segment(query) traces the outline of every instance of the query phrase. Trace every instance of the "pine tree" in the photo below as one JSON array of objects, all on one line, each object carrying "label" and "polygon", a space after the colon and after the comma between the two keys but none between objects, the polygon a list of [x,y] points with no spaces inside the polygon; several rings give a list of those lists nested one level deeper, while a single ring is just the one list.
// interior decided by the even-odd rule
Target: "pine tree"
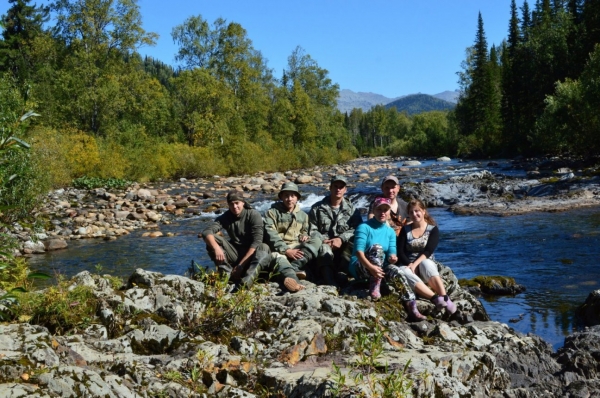
[{"label": "pine tree", "polygon": [[30,78],[35,67],[33,58],[31,52],[34,40],[44,32],[43,25],[48,19],[49,9],[46,7],[29,6],[30,0],[9,0],[10,7],[2,18],[4,29],[0,43],[0,69],[11,71],[13,75],[21,84]]}]

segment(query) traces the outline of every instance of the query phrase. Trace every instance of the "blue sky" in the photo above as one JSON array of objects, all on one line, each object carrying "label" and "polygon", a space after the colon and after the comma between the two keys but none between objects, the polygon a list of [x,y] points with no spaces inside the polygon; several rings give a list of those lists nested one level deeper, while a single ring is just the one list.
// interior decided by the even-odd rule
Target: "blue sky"
[{"label": "blue sky", "polygon": [[[436,94],[446,90],[458,89],[456,73],[465,57],[465,49],[474,43],[478,12],[482,13],[488,44],[499,44],[507,35],[511,0],[421,0],[305,0],[301,1],[247,0],[138,0],[145,30],[160,34],[156,47],[141,47],[140,53],[151,56],[169,64],[175,65],[174,56],[178,50],[171,37],[171,30],[190,16],[199,15],[211,23],[219,17],[239,23],[245,28],[256,49],[260,50],[277,78],[286,66],[288,57],[298,44],[322,67],[329,71],[331,79],[342,88],[358,92],[371,92],[391,97],[415,93]],[[8,2],[0,2],[0,13],[4,14],[8,7]],[[517,0],[519,7],[523,0]]]}]

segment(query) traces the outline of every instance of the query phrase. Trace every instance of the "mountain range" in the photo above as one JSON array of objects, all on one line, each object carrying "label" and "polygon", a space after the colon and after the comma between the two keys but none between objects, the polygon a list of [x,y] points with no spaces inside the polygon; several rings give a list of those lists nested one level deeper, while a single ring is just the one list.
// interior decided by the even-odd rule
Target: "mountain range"
[{"label": "mountain range", "polygon": [[[434,95],[422,94],[421,93],[401,96],[393,98],[389,98],[379,94],[374,93],[356,92],[346,89],[342,89],[338,98],[338,108],[342,113],[349,112],[355,108],[360,108],[364,111],[368,111],[372,107],[376,105],[387,105],[392,103],[396,103],[394,106],[400,111],[406,111],[411,114],[432,110],[452,109],[458,100],[459,91],[445,91]],[[428,103],[421,111],[419,103]]]}]

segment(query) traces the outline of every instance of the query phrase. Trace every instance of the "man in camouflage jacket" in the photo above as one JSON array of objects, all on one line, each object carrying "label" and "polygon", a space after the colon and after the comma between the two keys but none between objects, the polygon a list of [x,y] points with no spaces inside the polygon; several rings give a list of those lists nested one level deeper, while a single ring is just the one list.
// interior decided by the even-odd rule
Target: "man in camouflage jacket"
[{"label": "man in camouflage jacket", "polygon": [[302,198],[296,183],[288,182],[282,186],[278,196],[280,200],[274,203],[265,215],[265,241],[273,252],[290,262],[300,280],[306,278],[305,268],[309,262],[317,257],[322,242],[320,234],[316,233],[312,237],[308,235],[309,223],[308,214],[301,210],[297,202]]},{"label": "man in camouflage jacket", "polygon": [[347,179],[342,176],[333,176],[330,185],[330,195],[313,205],[309,213],[309,232],[311,236],[316,232],[320,233],[323,238],[323,242],[318,253],[318,262],[322,276],[327,284],[333,285],[337,284],[334,277],[334,271],[343,271],[347,269],[352,251],[352,243],[356,227],[363,222],[359,212],[355,210],[350,200],[344,197],[347,190]]}]

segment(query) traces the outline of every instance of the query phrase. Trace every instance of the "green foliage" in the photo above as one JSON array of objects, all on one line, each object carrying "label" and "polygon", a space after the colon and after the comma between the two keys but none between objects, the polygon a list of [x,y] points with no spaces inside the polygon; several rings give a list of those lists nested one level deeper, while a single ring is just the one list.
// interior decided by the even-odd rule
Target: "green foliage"
[{"label": "green foliage", "polygon": [[5,221],[12,221],[20,217],[28,216],[46,187],[39,182],[36,166],[29,154],[30,145],[23,140],[30,123],[30,119],[38,115],[30,111],[21,115],[21,109],[24,105],[12,80],[5,76],[0,79],[0,218]]},{"label": "green foliage", "polygon": [[0,303],[0,320],[11,320],[15,313],[15,308],[19,303],[19,292],[26,292],[32,285],[34,279],[49,279],[48,274],[37,272],[32,273],[29,268],[24,258],[14,258],[12,252],[17,246],[15,238],[0,233],[0,288],[8,292],[0,296]]},{"label": "green foliage", "polygon": [[260,321],[262,310],[260,306],[260,297],[265,293],[260,285],[256,284],[250,289],[242,288],[232,294],[228,275],[214,272],[209,272],[205,269],[196,265],[193,271],[193,278],[205,283],[204,302],[204,311],[195,319],[190,320],[189,326],[197,334],[225,341],[234,334],[244,334],[249,333],[256,328]]},{"label": "green foliage", "polygon": [[79,189],[91,189],[98,188],[113,189],[122,190],[126,188],[132,184],[132,182],[126,180],[114,178],[107,178],[91,177],[83,176],[72,181],[72,186]]},{"label": "green foliage", "polygon": [[[355,335],[354,348],[356,355],[354,360],[351,364],[349,372],[345,373],[339,366],[333,363],[332,385],[328,388],[333,397],[339,397],[357,394],[373,397],[390,398],[411,396],[413,380],[407,376],[410,360],[406,363],[402,369],[391,370],[388,366],[380,361],[383,355],[384,331],[377,325],[373,333],[367,333],[360,331]],[[350,386],[349,378],[354,382]]]},{"label": "green foliage", "polygon": [[82,286],[75,286],[73,289],[68,282],[60,280],[57,285],[49,287],[40,293],[36,292],[24,293],[20,295],[19,316],[29,318],[31,323],[47,327],[50,331],[50,333],[65,334],[79,328],[84,328],[90,325],[95,316],[98,303],[90,287]]}]

